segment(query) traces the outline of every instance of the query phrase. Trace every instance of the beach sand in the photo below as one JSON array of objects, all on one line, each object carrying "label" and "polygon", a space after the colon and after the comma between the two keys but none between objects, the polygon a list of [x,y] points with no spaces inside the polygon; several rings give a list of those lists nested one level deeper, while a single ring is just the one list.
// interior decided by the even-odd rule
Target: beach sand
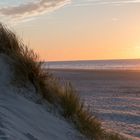
[{"label": "beach sand", "polygon": [[104,128],[113,130],[133,138],[134,139],[140,139],[140,71],[127,71],[103,70],[99,71],[87,70],[70,70],[59,69],[55,70],[51,70],[52,73],[61,79],[63,79],[67,81],[70,81],[75,88],[79,94],[82,100],[84,100],[85,104],[90,107],[94,115],[97,115],[99,119],[103,122],[103,126]]}]

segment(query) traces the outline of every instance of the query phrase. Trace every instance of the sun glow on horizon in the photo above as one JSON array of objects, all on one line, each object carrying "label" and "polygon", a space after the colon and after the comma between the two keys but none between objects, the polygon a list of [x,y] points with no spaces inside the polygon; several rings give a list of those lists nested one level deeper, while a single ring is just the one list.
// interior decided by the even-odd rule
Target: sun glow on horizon
[{"label": "sun glow on horizon", "polygon": [[[123,1],[114,0],[116,1],[110,1],[106,0],[106,4],[102,1],[96,1],[76,0],[72,0],[70,4],[66,4],[66,0],[61,0],[61,4],[66,5],[52,12],[40,15],[36,17],[30,17],[34,19],[27,19],[23,22],[19,23],[13,27],[18,33],[22,37],[23,37],[26,43],[30,42],[29,45],[32,48],[40,55],[41,59],[46,60],[52,61],[77,60],[92,60],[115,59],[131,59],[140,58],[140,10],[140,2],[127,1],[121,0]],[[12,9],[14,13],[18,14],[18,11],[14,11],[17,9]],[[33,12],[28,10],[28,15],[33,15],[29,12]],[[23,12],[27,10],[24,8]],[[32,7],[31,5],[28,6]]]}]

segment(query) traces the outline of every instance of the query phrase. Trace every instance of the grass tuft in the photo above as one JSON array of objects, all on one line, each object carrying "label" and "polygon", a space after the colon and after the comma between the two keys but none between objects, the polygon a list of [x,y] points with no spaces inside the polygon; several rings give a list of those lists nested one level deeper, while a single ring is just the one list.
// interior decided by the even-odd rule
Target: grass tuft
[{"label": "grass tuft", "polygon": [[66,83],[64,88],[64,92],[61,97],[61,104],[60,102],[62,109],[63,107],[63,116],[67,118],[73,118],[74,116],[78,111],[80,106],[79,102],[79,98],[77,94],[73,95],[74,91],[71,84],[70,83]]},{"label": "grass tuft", "polygon": [[85,104],[80,101],[80,97],[79,97],[74,89],[69,82],[65,86],[64,92],[61,98],[61,106],[63,109],[63,116],[68,119],[69,119],[74,123],[76,127],[81,133],[85,135],[89,138],[91,139],[95,138],[97,139],[101,136],[102,132],[103,131],[101,127],[101,123],[91,114],[89,110],[85,109],[84,105]]}]

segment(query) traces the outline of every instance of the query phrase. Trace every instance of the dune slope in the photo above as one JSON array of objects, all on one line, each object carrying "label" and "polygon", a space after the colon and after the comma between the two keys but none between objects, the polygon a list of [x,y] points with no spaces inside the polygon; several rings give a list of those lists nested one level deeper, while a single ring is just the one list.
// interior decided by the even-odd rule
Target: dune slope
[{"label": "dune slope", "polygon": [[[16,87],[11,83],[11,79],[13,78],[12,65],[12,60],[7,56],[3,54],[0,54],[0,140],[75,140],[82,139],[82,138],[78,132],[74,129],[73,129],[71,125],[67,123],[64,119],[53,113],[50,113],[46,107],[45,104],[38,104],[31,98],[38,98],[36,94],[32,92],[36,92],[35,91],[32,87],[29,89],[25,88],[23,89],[19,89]],[[23,95],[26,95],[30,96],[30,99],[25,98]],[[32,97],[32,95],[36,96],[37,97]],[[19,93],[22,92],[22,94]]]}]

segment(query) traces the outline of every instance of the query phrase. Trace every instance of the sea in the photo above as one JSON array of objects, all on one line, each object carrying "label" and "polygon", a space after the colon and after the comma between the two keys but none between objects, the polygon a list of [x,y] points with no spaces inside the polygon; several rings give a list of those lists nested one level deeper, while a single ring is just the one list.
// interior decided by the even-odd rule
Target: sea
[{"label": "sea", "polygon": [[123,135],[133,140],[140,140],[140,59],[135,59],[131,60],[102,60],[80,61],[74,61],[52,62],[46,63],[46,68],[52,71],[54,75],[61,79],[66,81],[71,82],[76,91],[80,96],[81,100],[84,102],[86,107],[90,107],[91,112],[101,120],[103,128],[107,129],[109,131],[113,131]]},{"label": "sea", "polygon": [[46,68],[51,69],[76,69],[93,70],[140,70],[140,59],[126,59],[122,60],[94,60],[72,61],[58,61],[50,62],[46,63]]}]

